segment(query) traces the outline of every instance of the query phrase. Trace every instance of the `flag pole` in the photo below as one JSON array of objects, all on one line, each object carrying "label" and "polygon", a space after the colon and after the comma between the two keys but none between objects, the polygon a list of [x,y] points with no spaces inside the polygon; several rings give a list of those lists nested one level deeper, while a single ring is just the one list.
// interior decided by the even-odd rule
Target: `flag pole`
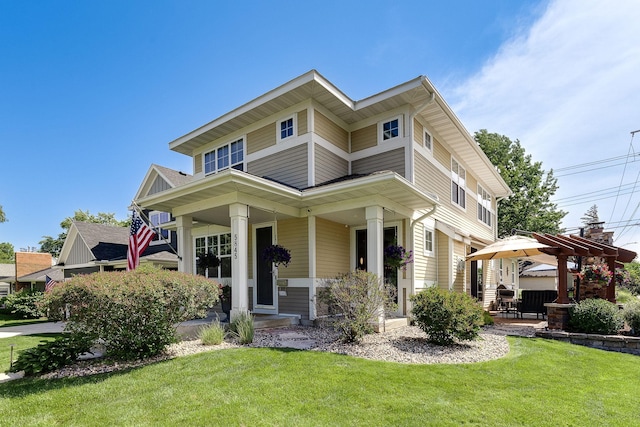
[{"label": "flag pole", "polygon": [[137,205],[135,201],[131,201],[131,207],[145,220],[162,240],[166,244],[171,248],[171,251],[175,253],[179,260],[182,260],[182,258],[171,244],[162,234],[157,231],[161,228],[159,225],[157,226],[151,223],[151,221],[147,215],[143,211],[139,205]]}]

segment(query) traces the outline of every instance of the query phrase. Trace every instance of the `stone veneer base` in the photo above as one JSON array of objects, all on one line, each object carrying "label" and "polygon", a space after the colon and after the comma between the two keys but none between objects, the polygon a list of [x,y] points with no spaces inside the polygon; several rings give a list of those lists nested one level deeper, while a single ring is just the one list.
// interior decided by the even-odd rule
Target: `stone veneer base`
[{"label": "stone veneer base", "polygon": [[574,344],[605,350],[640,355],[640,337],[634,337],[619,335],[604,335],[596,334],[574,333],[559,331],[553,331],[537,331],[536,336],[543,338],[552,339],[567,342]]}]

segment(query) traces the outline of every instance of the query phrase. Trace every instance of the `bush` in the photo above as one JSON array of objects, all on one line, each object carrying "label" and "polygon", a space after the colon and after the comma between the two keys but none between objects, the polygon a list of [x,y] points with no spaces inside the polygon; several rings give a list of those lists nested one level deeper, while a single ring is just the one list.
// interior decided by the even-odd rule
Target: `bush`
[{"label": "bush", "polygon": [[8,312],[15,315],[20,318],[29,319],[35,319],[46,316],[42,308],[42,304],[44,299],[44,293],[39,291],[21,290],[21,291],[8,295],[4,301],[5,307]]},{"label": "bush", "polygon": [[199,332],[199,337],[203,345],[218,345],[222,343],[225,337],[226,333],[224,326],[218,320],[214,320],[211,324],[207,326],[202,328]]},{"label": "bush", "polygon": [[492,325],[495,323],[493,318],[490,314],[489,311],[483,311],[483,324],[486,325]]},{"label": "bush", "polygon": [[454,338],[461,340],[471,340],[477,338],[483,319],[483,310],[476,300],[467,294],[432,287],[411,296],[411,301],[413,305],[412,314],[417,324],[428,336],[428,341],[441,345],[450,345],[454,343]]},{"label": "bush", "polygon": [[13,363],[11,371],[14,372],[24,371],[26,376],[30,376],[47,373],[74,363],[82,353],[90,352],[93,342],[90,338],[80,335],[66,334],[53,340],[55,341],[44,342],[35,347],[21,351],[16,361]]},{"label": "bush", "polygon": [[394,303],[395,290],[393,286],[385,283],[375,274],[361,270],[357,270],[332,280],[328,280],[325,287],[319,290],[318,295],[319,301],[327,305],[328,311],[335,319],[334,326],[340,331],[342,342],[358,342],[364,335],[374,331],[373,325],[378,323],[379,316],[392,312],[397,307]]},{"label": "bush", "polygon": [[241,344],[249,344],[253,342],[254,336],[254,323],[253,318],[250,312],[244,312],[235,316],[231,322],[229,326],[230,332],[234,337],[236,337]]},{"label": "bush", "polygon": [[632,335],[636,336],[640,336],[640,301],[637,300],[626,304],[623,310],[622,315],[624,319],[627,323],[631,330]]},{"label": "bush", "polygon": [[50,317],[61,319],[67,307],[70,313],[66,328],[70,332],[89,336],[104,343],[107,355],[116,359],[128,360],[148,357],[159,353],[176,340],[176,324],[190,319],[206,317],[207,310],[218,302],[218,284],[203,277],[145,266],[129,272],[108,272],[77,276],[53,289],[47,295]]},{"label": "bush", "polygon": [[604,334],[617,334],[619,330],[623,327],[623,320],[619,309],[617,305],[603,299],[586,299],[570,309],[569,327],[576,332]]}]

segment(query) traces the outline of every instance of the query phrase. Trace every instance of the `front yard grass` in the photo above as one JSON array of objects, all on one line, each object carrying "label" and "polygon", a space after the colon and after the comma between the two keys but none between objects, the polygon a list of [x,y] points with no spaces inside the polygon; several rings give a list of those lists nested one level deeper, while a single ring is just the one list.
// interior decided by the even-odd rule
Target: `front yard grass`
[{"label": "front yard grass", "polygon": [[640,393],[640,364],[637,356],[602,351],[549,340],[508,337],[512,349],[507,357],[495,361],[461,365],[406,365],[365,360],[341,355],[309,351],[246,348],[214,351],[175,359],[123,372],[57,380],[26,379],[0,384],[1,425],[278,425],[438,425],[550,426],[575,425],[638,425],[637,397]]},{"label": "front yard grass", "polygon": [[12,314],[0,313],[0,328],[12,326],[19,326],[27,324],[40,323],[46,322],[50,321],[45,317],[36,319],[26,319],[18,318]]},{"label": "front yard grass", "polygon": [[51,341],[61,334],[57,333],[41,333],[43,334],[25,335],[20,335],[8,338],[4,338],[0,339],[0,373],[3,373],[9,370],[11,361],[11,345],[14,345],[13,356],[15,361],[20,351],[30,348],[35,347],[43,341]]}]

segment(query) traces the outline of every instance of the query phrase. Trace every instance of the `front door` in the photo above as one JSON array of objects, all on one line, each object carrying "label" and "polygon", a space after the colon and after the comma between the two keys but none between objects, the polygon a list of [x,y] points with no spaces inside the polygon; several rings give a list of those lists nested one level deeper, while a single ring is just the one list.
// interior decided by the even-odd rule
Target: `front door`
[{"label": "front door", "polygon": [[[356,231],[356,268],[362,270],[367,270],[367,229],[360,229]],[[391,245],[397,244],[397,226],[383,227],[383,250]],[[396,290],[396,301],[397,303],[398,280],[398,270],[396,269],[384,267],[384,278],[385,282],[390,283]]]},{"label": "front door", "polygon": [[264,260],[262,254],[265,248],[272,244],[273,240],[273,229],[271,226],[255,228],[255,242],[256,251],[255,255],[256,271],[256,275],[254,296],[255,298],[254,311],[260,313],[271,312],[275,311],[275,296],[272,269],[272,263]]}]

